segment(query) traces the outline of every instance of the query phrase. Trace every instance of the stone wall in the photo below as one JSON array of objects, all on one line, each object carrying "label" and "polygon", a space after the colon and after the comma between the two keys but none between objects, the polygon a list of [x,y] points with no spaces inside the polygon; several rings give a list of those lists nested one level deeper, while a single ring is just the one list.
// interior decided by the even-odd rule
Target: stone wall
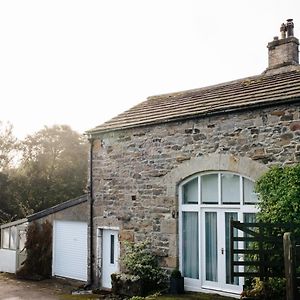
[{"label": "stone wall", "polygon": [[[237,163],[243,158],[251,163],[239,163],[239,171],[256,179],[253,174],[260,174],[268,167],[277,164],[292,164],[300,161],[300,124],[299,105],[284,105],[280,107],[234,113],[165,124],[138,128],[102,134],[95,140],[93,151],[94,217],[94,228],[103,227],[118,227],[120,231],[120,240],[138,241],[147,238],[151,239],[154,251],[160,256],[162,266],[169,268],[175,268],[178,262],[178,243],[177,214],[178,200],[176,194],[178,183],[189,174],[175,177],[173,176],[180,167],[192,162],[197,163],[200,158],[204,161],[209,161],[212,155],[225,155]],[[220,169],[227,169],[231,162],[226,165],[220,165]],[[93,236],[96,242],[96,229]]]}]

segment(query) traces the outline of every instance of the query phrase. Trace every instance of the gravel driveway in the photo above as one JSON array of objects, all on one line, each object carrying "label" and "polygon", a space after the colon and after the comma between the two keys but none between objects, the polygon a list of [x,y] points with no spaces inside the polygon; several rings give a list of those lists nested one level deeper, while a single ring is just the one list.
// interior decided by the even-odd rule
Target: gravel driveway
[{"label": "gravel driveway", "polygon": [[14,275],[4,273],[0,273],[0,299],[3,300],[58,300],[62,298],[58,295],[69,294],[71,290],[76,288],[69,285],[59,281],[53,279],[36,282],[30,281],[26,281],[15,279]]}]

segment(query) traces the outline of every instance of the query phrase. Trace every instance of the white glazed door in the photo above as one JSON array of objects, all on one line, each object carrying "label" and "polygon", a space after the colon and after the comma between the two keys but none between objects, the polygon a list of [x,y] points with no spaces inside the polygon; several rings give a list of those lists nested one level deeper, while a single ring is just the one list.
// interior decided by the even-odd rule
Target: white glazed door
[{"label": "white glazed door", "polygon": [[240,220],[241,214],[236,210],[211,209],[205,209],[202,213],[202,230],[201,234],[202,254],[202,261],[205,262],[202,266],[203,287],[206,288],[231,292],[235,293],[237,292],[241,292],[242,288],[242,282],[237,277],[231,282],[230,255],[230,220]]},{"label": "white glazed door", "polygon": [[118,271],[119,269],[119,250],[118,231],[114,230],[105,229],[103,230],[102,251],[102,287],[105,288],[111,288],[111,274]]}]

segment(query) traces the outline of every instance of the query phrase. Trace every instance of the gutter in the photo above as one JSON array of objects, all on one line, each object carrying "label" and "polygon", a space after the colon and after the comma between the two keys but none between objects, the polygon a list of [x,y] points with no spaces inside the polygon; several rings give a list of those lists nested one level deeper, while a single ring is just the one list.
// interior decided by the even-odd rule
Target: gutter
[{"label": "gutter", "polygon": [[93,194],[93,153],[94,139],[91,137],[89,137],[90,147],[89,160],[90,158],[89,173],[89,188],[88,186],[89,191],[88,196],[89,194],[89,230],[90,228],[89,234],[90,232],[89,241],[89,247],[90,251],[89,256],[89,267],[90,265],[89,273],[88,282],[86,287],[89,287],[93,285],[94,281],[93,268],[94,256],[93,245],[94,247],[93,240],[93,201],[94,203]]}]

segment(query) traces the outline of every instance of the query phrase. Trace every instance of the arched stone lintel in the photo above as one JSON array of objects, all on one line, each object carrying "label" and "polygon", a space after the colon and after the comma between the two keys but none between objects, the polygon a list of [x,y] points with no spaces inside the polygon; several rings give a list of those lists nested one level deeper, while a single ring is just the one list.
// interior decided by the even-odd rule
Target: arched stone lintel
[{"label": "arched stone lintel", "polygon": [[167,187],[167,196],[173,197],[177,192],[177,187],[180,182],[186,178],[195,174],[207,171],[227,171],[236,173],[249,178],[255,181],[263,174],[268,170],[268,167],[265,165],[252,160],[247,157],[243,157],[225,154],[212,154],[207,156],[192,158],[189,160],[184,162],[179,166],[164,176],[164,183]]}]

